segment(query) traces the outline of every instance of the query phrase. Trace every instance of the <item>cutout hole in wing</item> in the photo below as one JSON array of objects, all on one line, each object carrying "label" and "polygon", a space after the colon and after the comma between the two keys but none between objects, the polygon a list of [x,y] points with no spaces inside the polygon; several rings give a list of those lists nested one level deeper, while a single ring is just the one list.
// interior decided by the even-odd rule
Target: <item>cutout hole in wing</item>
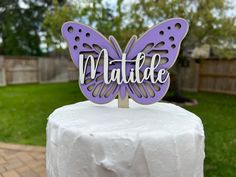
[{"label": "cutout hole in wing", "polygon": [[153,87],[156,91],[160,91],[160,87],[156,84],[153,84],[152,82]]},{"label": "cutout hole in wing", "polygon": [[87,49],[92,49],[92,48],[89,44],[83,43],[83,47]]},{"label": "cutout hole in wing", "polygon": [[86,37],[90,37],[90,33],[86,33]]},{"label": "cutout hole in wing", "polygon": [[94,88],[95,84],[93,84],[88,87],[87,88],[88,91],[92,91]]},{"label": "cutout hole in wing", "polygon": [[146,45],[143,50],[140,51],[146,53],[154,46],[154,43],[150,43]]},{"label": "cutout hole in wing", "polygon": [[160,31],[159,33],[160,35],[164,35],[164,31]]},{"label": "cutout hole in wing", "polygon": [[165,43],[166,42],[162,41],[160,42],[154,46],[156,47],[154,48],[159,48],[165,45]]},{"label": "cutout hole in wing", "polygon": [[110,84],[112,84],[108,89],[106,93],[105,94],[106,99],[108,96],[109,98],[109,94],[110,96],[112,92],[113,94],[114,92],[117,87],[117,83],[113,82]]},{"label": "cutout hole in wing", "polygon": [[75,39],[76,42],[79,42],[80,41],[80,37],[78,36],[76,36]]},{"label": "cutout hole in wing", "polygon": [[[96,80],[91,78],[91,74],[89,71],[85,76],[84,84],[87,85],[91,85],[92,82]],[[96,76],[99,76],[100,72],[96,72]],[[99,81],[101,80],[97,81],[97,82],[101,82]]]},{"label": "cutout hole in wing", "polygon": [[136,87],[136,85],[132,83],[128,84],[131,86],[131,91],[132,89],[134,93],[140,98],[142,98],[142,95],[141,94]]},{"label": "cutout hole in wing", "polygon": [[96,82],[104,80],[103,79],[103,75],[101,75],[96,78]]},{"label": "cutout hole in wing", "polygon": [[160,64],[164,64],[168,62],[169,61],[167,57],[161,57]]},{"label": "cutout hole in wing", "polygon": [[170,36],[169,39],[172,43],[174,41],[174,37],[172,36]]},{"label": "cutout hole in wing", "polygon": [[155,93],[154,92],[150,86],[147,82],[144,82],[144,84],[148,93],[151,97],[155,97]]},{"label": "cutout hole in wing", "polygon": [[102,49],[99,45],[95,44],[92,45],[99,54]]},{"label": "cutout hole in wing", "polygon": [[75,50],[79,49],[78,48],[78,46],[74,45],[73,48]]},{"label": "cutout hole in wing", "polygon": [[140,91],[145,98],[148,98],[148,96],[142,84],[138,84],[137,82],[136,86],[137,85]]},{"label": "cutout hole in wing", "polygon": [[131,84],[128,84],[128,87],[131,93],[134,94],[133,89],[131,86]]},{"label": "cutout hole in wing", "polygon": [[168,50],[151,50],[148,54],[152,55],[156,54],[163,55],[168,54]]},{"label": "cutout hole in wing", "polygon": [[93,58],[97,58],[98,53],[94,51],[83,51],[79,53],[82,54],[83,54],[86,59],[89,55],[91,55],[95,57]]},{"label": "cutout hole in wing", "polygon": [[69,26],[67,30],[70,34],[71,33],[73,32],[73,27],[71,26]]},{"label": "cutout hole in wing", "polygon": [[[88,79],[91,79],[91,73],[89,71],[88,74],[87,72],[85,76],[86,80]],[[97,71],[96,74],[96,76],[98,76],[102,73],[98,71]]]},{"label": "cutout hole in wing", "polygon": [[118,87],[118,85],[119,84],[115,83],[115,86],[113,90],[112,94],[114,94]]},{"label": "cutout hole in wing", "polygon": [[140,81],[143,77],[143,74],[140,70],[139,73]]},{"label": "cutout hole in wing", "polygon": [[99,96],[102,97],[104,96],[105,92],[107,89],[109,85],[105,84],[103,84],[103,86],[100,92]]},{"label": "cutout hole in wing", "polygon": [[176,23],[175,26],[176,29],[180,29],[181,28],[181,24],[180,23]]},{"label": "cutout hole in wing", "polygon": [[[149,67],[151,65],[152,57],[146,56],[144,63],[144,66],[148,66]],[[156,66],[159,60],[156,58],[154,65],[155,66]],[[160,63],[161,65],[162,59],[161,57]],[[165,58],[167,57],[162,57]],[[164,62],[164,61],[163,60],[163,62]]]},{"label": "cutout hole in wing", "polygon": [[153,57],[146,56],[145,58],[144,65],[146,66],[150,66],[152,58]]},{"label": "cutout hole in wing", "polygon": [[86,79],[84,83],[87,85],[88,84],[92,82],[93,80],[91,78],[87,78],[89,79]]},{"label": "cutout hole in wing", "polygon": [[102,83],[98,83],[100,84],[97,84],[96,88],[93,90],[92,94],[94,97],[98,97],[97,96],[102,85]]}]

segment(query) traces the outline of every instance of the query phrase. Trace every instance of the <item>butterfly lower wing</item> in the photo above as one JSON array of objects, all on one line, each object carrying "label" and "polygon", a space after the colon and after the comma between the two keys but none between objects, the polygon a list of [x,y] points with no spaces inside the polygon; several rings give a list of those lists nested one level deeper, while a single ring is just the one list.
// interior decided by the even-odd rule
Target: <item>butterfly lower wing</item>
[{"label": "butterfly lower wing", "polygon": [[151,104],[156,102],[162,99],[162,98],[166,93],[168,90],[170,82],[170,79],[168,79],[166,83],[160,84],[159,83],[153,84],[151,82],[145,81],[141,84],[137,83],[130,83],[127,85],[128,89],[127,88],[130,97],[135,101],[138,103],[143,104]]},{"label": "butterfly lower wing", "polygon": [[[185,19],[177,18],[173,18],[162,23],[152,28],[142,35],[137,41],[135,36],[130,40],[130,44],[128,44],[126,50],[127,56],[127,60],[133,60],[136,58],[137,54],[141,52],[145,53],[146,58],[150,60],[154,54],[160,54],[160,65],[155,70],[156,74],[160,69],[169,69],[175,62],[177,58],[180,48],[181,43],[185,36],[188,30],[188,24]],[[160,100],[164,96],[167,91],[169,87],[169,78],[166,82],[162,83],[158,82],[154,84],[150,81],[146,81],[140,84],[135,84],[129,83],[127,87],[128,92],[131,98],[137,102],[143,104],[150,104]],[[144,63],[144,65],[141,69],[141,75],[147,67]]]},{"label": "butterfly lower wing", "polygon": [[[66,40],[68,44],[71,57],[73,61],[77,68],[79,68],[79,55],[83,53],[85,61],[89,55],[93,55],[94,59],[98,59],[99,54],[102,49],[106,49],[108,52],[110,60],[114,59],[118,59],[121,51],[116,50],[108,40],[101,34],[95,30],[85,25],[79,23],[71,22],[66,22],[62,27],[62,35]],[[118,83],[112,82],[109,84],[104,83],[103,75],[104,69],[102,64],[100,64],[97,69],[96,76],[93,80],[91,78],[89,66],[85,72],[85,80],[83,84],[80,84],[81,91],[82,91],[86,98],[96,103],[102,104],[107,103],[114,99],[118,93],[120,86],[116,84]],[[113,68],[109,68],[110,71]]]}]

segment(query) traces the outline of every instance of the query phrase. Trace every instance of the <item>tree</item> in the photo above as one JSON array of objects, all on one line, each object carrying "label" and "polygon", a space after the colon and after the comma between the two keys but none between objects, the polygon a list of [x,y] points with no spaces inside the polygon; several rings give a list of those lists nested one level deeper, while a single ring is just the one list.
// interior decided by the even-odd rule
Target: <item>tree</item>
[{"label": "tree", "polygon": [[46,42],[49,47],[54,49],[63,47],[61,45],[63,40],[61,36],[61,32],[60,32],[62,24],[67,21],[75,21],[83,23],[91,26],[95,28],[107,37],[110,35],[114,35],[122,43],[122,47],[124,44],[123,33],[122,29],[123,19],[124,14],[123,14],[121,5],[122,5],[123,0],[118,0],[115,9],[109,3],[105,3],[101,0],[82,1],[83,0],[78,2],[76,1],[69,1],[60,7],[57,3],[53,3],[53,8],[47,10],[46,15],[44,22],[44,29],[47,29]]},{"label": "tree", "polygon": [[47,49],[47,53],[59,49],[59,50],[63,50],[63,40],[61,34],[61,27],[64,22],[69,21],[75,20],[79,15],[79,11],[80,7],[76,4],[72,2],[66,1],[61,2],[56,0],[54,0],[50,9],[49,7],[45,13],[45,17],[43,23],[43,29],[45,32],[43,43],[46,44],[45,49]]},{"label": "tree", "polygon": [[[94,27],[107,37],[110,35],[114,35],[123,49],[132,35],[135,34],[141,34],[147,30],[147,28],[169,18],[180,17],[187,19],[190,25],[190,29],[188,34],[182,44],[179,56],[173,70],[176,76],[175,93],[176,98],[182,98],[181,89],[181,71],[189,57],[186,56],[186,52],[207,43],[214,50],[217,57],[223,58],[227,58],[231,57],[233,45],[235,41],[236,31],[235,24],[235,17],[227,16],[228,12],[232,7],[230,3],[226,0],[217,0],[213,1],[209,0],[174,0],[170,1],[150,0],[141,0],[136,2],[125,4],[124,0],[117,0],[116,4],[101,0],[91,0],[89,1],[81,1],[73,5],[69,8],[72,15],[67,16],[67,12],[66,7],[59,8],[58,13],[49,14],[47,19],[46,17],[46,24],[51,24],[48,27],[51,32],[51,38],[54,38],[59,44],[61,39],[59,30],[63,22],[76,19],[76,20]],[[54,29],[58,23],[57,30]]]},{"label": "tree", "polygon": [[0,46],[0,50],[1,54],[8,55],[43,55],[40,47],[41,41],[40,36],[45,9],[50,6],[51,2],[48,0],[21,0],[23,1],[15,0],[10,1],[6,0],[2,0],[0,3],[0,17],[1,21],[0,30],[0,40],[1,38]]},{"label": "tree", "polygon": [[[181,68],[188,59],[184,52],[204,44],[207,44],[217,51],[218,57],[223,58],[227,58],[231,57],[232,52],[226,52],[225,48],[229,49],[233,48],[233,44],[235,40],[236,31],[235,24],[235,17],[231,17],[226,14],[232,7],[229,1],[225,0],[217,0],[213,1],[209,0],[192,0],[188,1],[182,0],[165,1],[141,0],[137,3],[132,4],[131,19],[133,21],[131,24],[135,25],[134,27],[141,31],[145,31],[145,26],[148,25],[156,24],[161,21],[170,18],[177,17],[181,17],[186,19],[189,21],[190,27],[188,34],[182,44],[180,54],[176,64],[173,71],[176,75],[175,96],[176,97],[181,99]],[[141,25],[145,23],[147,25]],[[233,50],[226,50],[231,51]]]}]

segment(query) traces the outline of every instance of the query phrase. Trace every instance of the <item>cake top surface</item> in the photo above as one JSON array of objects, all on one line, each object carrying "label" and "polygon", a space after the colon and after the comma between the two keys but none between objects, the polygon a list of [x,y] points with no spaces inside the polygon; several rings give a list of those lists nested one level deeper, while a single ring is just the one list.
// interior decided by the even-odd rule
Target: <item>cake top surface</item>
[{"label": "cake top surface", "polygon": [[113,100],[113,101],[105,105],[101,106],[88,101],[78,103],[61,107],[57,109],[50,115],[49,119],[49,123],[75,134],[81,133],[86,134],[93,136],[93,134],[100,135],[112,134],[119,136],[123,134],[127,135],[138,134],[147,134],[147,136],[153,134],[162,136],[163,135],[170,135],[176,134],[176,135],[188,132],[189,133],[196,131],[200,132],[204,135],[201,119],[194,114],[180,107],[173,104],[161,102],[156,103],[152,105],[140,105],[131,100],[130,101],[130,109],[125,109],[117,108],[117,100]]}]

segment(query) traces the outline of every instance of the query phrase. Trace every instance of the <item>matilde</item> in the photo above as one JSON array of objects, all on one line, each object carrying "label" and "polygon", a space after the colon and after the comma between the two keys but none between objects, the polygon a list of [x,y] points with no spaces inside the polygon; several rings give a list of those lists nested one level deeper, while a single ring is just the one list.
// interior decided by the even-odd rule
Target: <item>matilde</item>
[{"label": "matilde", "polygon": [[[92,54],[86,57],[82,54],[79,55],[79,61],[80,83],[84,84],[86,73],[87,68],[89,67],[91,75],[91,79],[96,78],[97,70],[101,61],[103,61],[103,65],[104,81],[107,85],[113,81],[117,82],[117,84],[128,83],[141,83],[145,80],[149,80],[153,83],[164,83],[168,80],[169,74],[167,70],[162,68],[158,70],[158,67],[160,64],[161,59],[159,53],[152,56],[149,66],[144,65],[146,60],[145,53],[139,52],[135,60],[126,60],[126,54],[123,52],[121,60],[109,60],[108,50],[104,49],[99,53],[98,59],[95,59]],[[113,68],[112,67],[112,64],[116,63],[120,63],[121,68]],[[145,67],[141,75],[140,72],[142,67]],[[127,74],[128,65],[130,69]],[[108,69],[111,68],[111,70]]]}]

